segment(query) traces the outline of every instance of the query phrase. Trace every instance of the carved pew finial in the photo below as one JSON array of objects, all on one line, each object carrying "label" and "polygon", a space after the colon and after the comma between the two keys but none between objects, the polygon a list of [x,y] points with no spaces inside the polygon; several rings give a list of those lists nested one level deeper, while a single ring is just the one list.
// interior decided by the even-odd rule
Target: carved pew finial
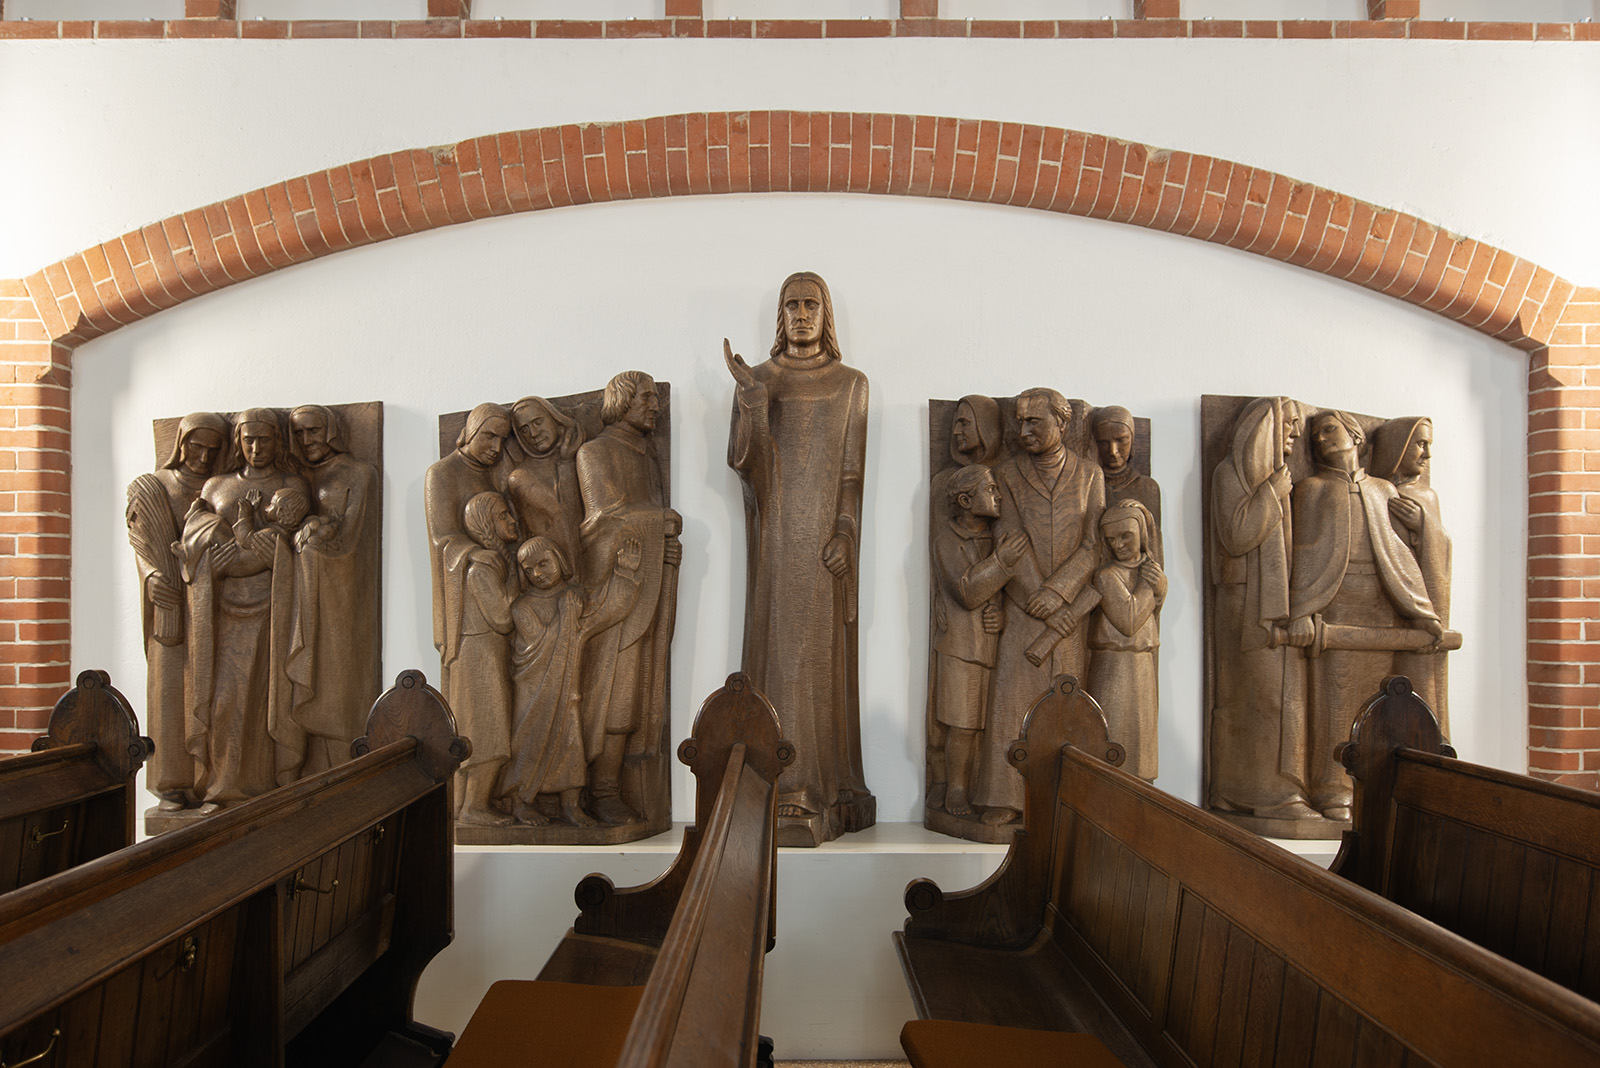
[{"label": "carved pew finial", "polygon": [[102,670],[91,669],[80,673],[75,687],[67,691],[56,703],[48,723],[47,733],[34,741],[32,749],[37,752],[73,744],[86,744],[95,747],[95,761],[112,779],[122,779],[136,772],[153,750],[151,738],[140,735],[138,719],[127,699],[111,683],[110,674]]},{"label": "carved pew finial", "polygon": [[383,746],[408,737],[415,738],[420,750],[419,764],[436,782],[448,779],[471,752],[470,742],[456,734],[455,719],[442,694],[427,683],[426,677],[420,670],[410,669],[399,674],[394,685],[377,699],[368,716],[365,735],[351,743],[352,756],[359,757]]}]

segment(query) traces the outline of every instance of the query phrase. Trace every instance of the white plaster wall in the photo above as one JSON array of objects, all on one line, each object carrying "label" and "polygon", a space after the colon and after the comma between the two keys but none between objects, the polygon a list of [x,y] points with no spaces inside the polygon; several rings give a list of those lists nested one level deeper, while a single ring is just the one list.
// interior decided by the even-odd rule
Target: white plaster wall
[{"label": "white plaster wall", "polygon": [[[1454,622],[1470,643],[1452,668],[1456,744],[1470,760],[1524,767],[1525,373],[1518,353],[1387,298],[1239,252],[1117,225],[979,205],[839,195],[768,195],[595,205],[454,227],[338,255],[194,301],[90,344],[78,353],[74,407],[74,655],[79,666],[105,666],[138,704],[143,679],[131,556],[122,531],[123,486],[151,464],[150,420],[194,409],[377,399],[386,402],[385,671],[437,666],[429,635],[421,475],[435,457],[435,417],[484,399],[593,389],[614,371],[638,366],[674,383],[674,500],[687,522],[674,676],[674,738],[684,735],[697,702],[736,665],[743,573],[739,484],[723,463],[731,386],[719,359],[722,336],[753,358],[769,344],[775,285],[795,268],[819,269],[833,285],[846,357],[873,380],[862,595],[862,692],[867,778],[880,799],[880,832],[781,861],[781,939],[769,962],[764,1026],[785,1057],[889,1055],[908,1007],[888,942],[905,879],[929,873],[951,888],[974,883],[995,861],[994,851],[950,843],[939,853],[903,822],[919,819],[924,691],[927,399],[1050,384],[1097,403],[1122,403],[1154,420],[1154,473],[1165,489],[1170,596],[1164,616],[1161,787],[1199,798],[1200,680],[1199,395],[1278,393],[1379,414],[1432,413],[1437,423],[1436,481],[1456,544]],[[893,42],[874,45],[678,42],[602,45],[567,42],[24,45],[5,50],[0,100],[21,139],[64,146],[0,173],[0,276],[14,276],[135,225],[286,176],[385,150],[546,123],[758,106],[915,111],[1047,122],[1247,160],[1429,217],[1588,282],[1600,277],[1600,233],[1587,184],[1600,152],[1578,102],[1596,98],[1595,49],[1432,45]],[[659,870],[665,857],[637,846],[605,851],[463,851],[456,942],[425,981],[419,1018],[458,1029],[489,978],[532,974],[573,912],[570,887],[593,867],[627,882]],[[679,819],[689,813],[687,776],[674,781]]]}]

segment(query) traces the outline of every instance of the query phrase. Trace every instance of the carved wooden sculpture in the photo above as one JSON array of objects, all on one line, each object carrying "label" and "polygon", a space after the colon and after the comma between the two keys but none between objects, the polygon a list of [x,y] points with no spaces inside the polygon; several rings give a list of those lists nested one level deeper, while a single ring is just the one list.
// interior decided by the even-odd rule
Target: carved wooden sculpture
[{"label": "carved wooden sculpture", "polygon": [[[1393,484],[1365,470],[1366,439],[1383,421],[1329,409],[1303,417],[1303,407],[1285,398],[1204,398],[1202,406],[1204,458],[1211,476],[1207,496],[1212,585],[1208,615],[1209,717],[1208,806],[1261,833],[1292,837],[1337,837],[1350,815],[1351,782],[1334,756],[1363,700],[1407,653],[1442,663],[1444,650],[1460,647],[1460,635],[1444,630],[1401,517],[1412,512]],[[1307,447],[1296,449],[1302,418]]]},{"label": "carved wooden sculpture", "polygon": [[[927,827],[964,838],[995,843],[1010,840],[1020,811],[1022,782],[1005,758],[1031,700],[1061,672],[1095,680],[1096,655],[1104,653],[1097,682],[1115,691],[1108,707],[1141,775],[1155,776],[1158,616],[1166,585],[1159,561],[1159,523],[1144,500],[1159,508],[1160,489],[1149,477],[1148,422],[1115,405],[1096,409],[1051,389],[1035,387],[1012,399],[970,395],[958,401],[930,401],[932,570]],[[1132,502],[1141,509],[1130,566],[1117,562],[1102,521],[1109,503]],[[991,483],[997,489],[991,506],[982,488]],[[1109,591],[1114,602],[1108,612],[1102,602]],[[1118,537],[1131,518],[1123,515]]]},{"label": "carved wooden sculpture", "polygon": [[232,416],[204,412],[156,423],[157,455],[171,457],[164,468],[129,485],[129,535],[139,561],[146,612],[151,727],[157,744],[152,788],[162,800],[145,818],[150,833],[343,762],[379,689],[379,560],[382,406],[376,403],[288,410],[257,408]]},{"label": "carved wooden sculpture", "polygon": [[603,391],[562,398],[526,397],[510,405],[490,403],[440,419],[443,458],[430,469],[424,490],[437,579],[433,606],[446,690],[473,750],[462,770],[457,839],[467,843],[598,844],[634,840],[670,827],[670,794],[664,749],[668,726],[667,679],[676,596],[681,518],[668,506],[667,388],[640,371],[616,375]]},{"label": "carved wooden sculpture", "polygon": [[786,279],[780,290],[776,335],[768,360],[751,368],[724,340],[725,360],[736,384],[728,460],[743,482],[746,511],[747,566],[743,669],[772,702],[799,756],[780,781],[778,843],[810,847],[875,823],[876,800],[866,786],[861,757],[857,655],[860,526],[868,402],[867,377],[843,363],[828,287],[818,275],[803,271]]}]

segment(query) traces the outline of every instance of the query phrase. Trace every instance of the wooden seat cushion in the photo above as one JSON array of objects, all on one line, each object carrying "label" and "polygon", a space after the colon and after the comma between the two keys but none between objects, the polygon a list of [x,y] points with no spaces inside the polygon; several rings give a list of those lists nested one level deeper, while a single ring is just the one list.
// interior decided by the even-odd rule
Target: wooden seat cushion
[{"label": "wooden seat cushion", "polygon": [[595,986],[532,980],[501,980],[490,987],[449,1055],[448,1068],[615,1068],[644,987]]},{"label": "wooden seat cushion", "polygon": [[1035,1030],[944,1020],[918,1020],[907,1022],[901,1033],[900,1040],[913,1068],[963,1068],[967,1066],[1015,1065],[1062,1066],[1066,1068],[1126,1068],[1095,1036],[1083,1033]]}]

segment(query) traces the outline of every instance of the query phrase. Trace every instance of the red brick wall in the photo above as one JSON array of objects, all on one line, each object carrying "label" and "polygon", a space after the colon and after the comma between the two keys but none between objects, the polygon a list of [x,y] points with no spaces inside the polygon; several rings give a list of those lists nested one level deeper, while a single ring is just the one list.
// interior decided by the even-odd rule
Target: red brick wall
[{"label": "red brick wall", "polygon": [[1418,219],[1258,168],[1059,128],[938,117],[856,113],[716,112],[507,132],[464,141],[450,148],[395,152],[291,179],[146,226],[39,271],[22,282],[0,282],[0,343],[13,355],[1,417],[10,458],[0,502],[1,536],[20,539],[0,581],[0,647],[17,670],[7,692],[18,708],[7,728],[13,742],[41,728],[53,694],[66,684],[69,353],[76,344],[204,293],[353,246],[474,219],[587,202],[694,194],[777,191],[852,192],[980,201],[1123,222],[1223,244],[1355,283],[1447,317],[1530,353],[1530,435],[1528,635],[1531,770],[1600,788],[1600,610],[1589,608],[1600,591],[1600,449],[1600,360],[1600,291],[1581,290],[1532,263]]}]

